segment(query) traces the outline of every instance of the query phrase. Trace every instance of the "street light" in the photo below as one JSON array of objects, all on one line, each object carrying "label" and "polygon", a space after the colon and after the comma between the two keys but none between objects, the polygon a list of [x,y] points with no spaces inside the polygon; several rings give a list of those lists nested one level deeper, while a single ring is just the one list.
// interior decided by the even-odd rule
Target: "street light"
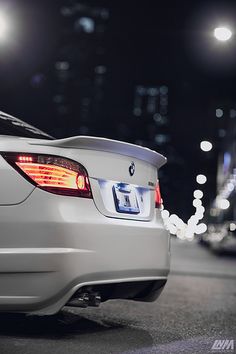
[{"label": "street light", "polygon": [[202,141],[200,144],[200,146],[201,150],[205,152],[209,152],[212,148],[213,146],[211,142],[207,141]]},{"label": "street light", "polygon": [[214,35],[217,40],[224,42],[229,40],[232,36],[232,32],[229,28],[225,27],[221,26],[223,27],[218,27],[214,29]]}]

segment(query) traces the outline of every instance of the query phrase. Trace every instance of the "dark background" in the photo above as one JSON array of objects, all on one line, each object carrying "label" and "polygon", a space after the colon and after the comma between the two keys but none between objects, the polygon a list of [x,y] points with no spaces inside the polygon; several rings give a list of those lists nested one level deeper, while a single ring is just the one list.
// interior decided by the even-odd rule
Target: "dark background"
[{"label": "dark background", "polygon": [[[198,173],[204,173],[209,181],[203,186],[205,206],[209,206],[216,194],[216,172],[218,155],[231,112],[236,107],[235,98],[236,60],[236,41],[234,35],[230,43],[218,43],[213,37],[213,29],[221,23],[234,27],[236,22],[236,1],[98,1],[46,1],[8,0],[0,2],[0,8],[6,15],[9,21],[9,27],[6,38],[0,44],[0,96],[1,110],[16,116],[38,127],[59,138],[78,134],[103,136],[144,145],[161,152],[168,157],[168,164],[159,172],[165,207],[185,219],[192,215],[192,192],[198,187],[195,178]],[[200,151],[199,142],[206,139],[213,143],[214,149],[207,154]],[[224,109],[223,118],[216,118],[216,108]],[[154,95],[155,107],[150,105]]]}]

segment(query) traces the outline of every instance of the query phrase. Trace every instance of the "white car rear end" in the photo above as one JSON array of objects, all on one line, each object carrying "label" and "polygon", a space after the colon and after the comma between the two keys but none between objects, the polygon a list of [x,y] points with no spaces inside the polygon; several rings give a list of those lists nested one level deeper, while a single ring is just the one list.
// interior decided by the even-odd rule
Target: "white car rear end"
[{"label": "white car rear end", "polygon": [[156,299],[166,282],[170,264],[169,235],[164,227],[160,212],[161,202],[157,181],[157,171],[165,162],[165,157],[143,147],[107,139],[88,137],[76,137],[58,140],[35,139],[4,136],[0,136],[0,223],[1,227],[0,240],[0,311],[14,311],[47,314],[57,313],[64,305],[79,306],[96,306],[102,301],[117,298],[122,298],[149,301]]}]

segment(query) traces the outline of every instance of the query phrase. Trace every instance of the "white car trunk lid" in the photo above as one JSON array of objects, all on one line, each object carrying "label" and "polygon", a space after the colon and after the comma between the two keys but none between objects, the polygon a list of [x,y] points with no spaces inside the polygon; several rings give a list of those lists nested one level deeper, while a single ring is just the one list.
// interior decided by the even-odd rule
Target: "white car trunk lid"
[{"label": "white car trunk lid", "polygon": [[79,136],[65,139],[47,141],[45,140],[32,140],[28,142],[32,145],[44,145],[57,148],[60,148],[60,155],[73,159],[81,163],[87,169],[89,177],[95,204],[99,211],[106,216],[110,217],[148,221],[153,217],[155,204],[154,199],[154,191],[157,179],[157,170],[166,162],[166,158],[159,154],[147,148],[123,142],[101,138]]}]

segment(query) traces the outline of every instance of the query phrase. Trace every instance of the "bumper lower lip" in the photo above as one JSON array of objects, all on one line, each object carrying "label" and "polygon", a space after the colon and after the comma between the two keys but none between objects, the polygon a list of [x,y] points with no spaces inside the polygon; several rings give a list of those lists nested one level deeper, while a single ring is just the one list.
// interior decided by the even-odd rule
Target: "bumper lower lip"
[{"label": "bumper lower lip", "polygon": [[[127,273],[123,278],[115,278],[114,274],[112,279],[107,277],[107,274],[103,275],[108,278],[104,280],[96,280],[84,282],[80,279],[75,280],[76,285],[71,284],[67,286],[67,288],[62,289],[59,293],[53,294],[45,298],[41,296],[26,296],[22,295],[10,296],[8,295],[4,296],[0,296],[0,311],[5,312],[21,312],[38,315],[51,315],[57,313],[63,306],[67,305],[70,300],[76,292],[84,287],[88,287],[108,285],[117,284],[121,286],[126,283],[134,284],[134,285],[138,282],[146,282],[161,283],[161,288],[163,282],[166,283],[167,279],[168,271],[166,271],[166,276],[153,276],[149,277],[145,276],[139,277],[127,277]],[[91,275],[91,278],[95,279],[96,277]],[[36,273],[33,273],[34,278]],[[155,298],[159,295],[158,293],[156,297],[154,293]],[[50,279],[53,281],[53,278]]]}]

